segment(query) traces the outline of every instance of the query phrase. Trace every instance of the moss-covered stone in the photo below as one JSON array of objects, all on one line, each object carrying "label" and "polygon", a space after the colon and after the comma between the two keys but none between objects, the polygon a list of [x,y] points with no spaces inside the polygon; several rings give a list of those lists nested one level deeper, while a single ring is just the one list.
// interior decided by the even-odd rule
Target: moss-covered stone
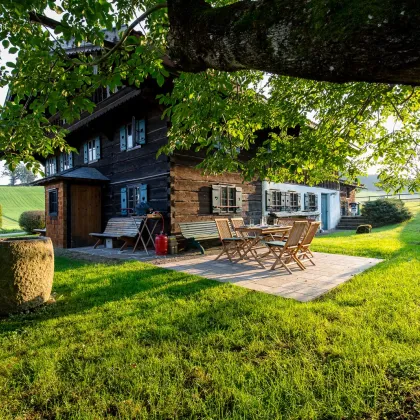
[{"label": "moss-covered stone", "polygon": [[52,243],[49,238],[25,238],[21,239],[10,239],[0,240],[0,314],[3,315],[29,309],[37,306],[47,301],[50,297],[52,287],[54,271],[54,256]]},{"label": "moss-covered stone", "polygon": [[369,233],[371,233],[372,227],[372,226],[368,224],[363,224],[365,225],[360,225],[357,227],[356,234]]}]

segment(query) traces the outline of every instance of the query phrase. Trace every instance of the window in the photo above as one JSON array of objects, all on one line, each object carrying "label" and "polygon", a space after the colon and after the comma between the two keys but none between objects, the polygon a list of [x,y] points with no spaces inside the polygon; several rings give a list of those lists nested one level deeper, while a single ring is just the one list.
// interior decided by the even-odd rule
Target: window
[{"label": "window", "polygon": [[132,125],[131,123],[126,125],[126,132],[127,144],[127,148],[130,149],[134,147],[133,140],[133,134]]},{"label": "window", "polygon": [[242,188],[231,185],[212,185],[212,201],[213,213],[219,214],[236,213],[240,213],[242,210]]},{"label": "window", "polygon": [[57,216],[58,214],[58,190],[56,189],[52,189],[48,191],[49,213],[50,216]]},{"label": "window", "polygon": [[124,215],[135,213],[137,205],[141,203],[148,203],[148,191],[147,184],[140,184],[138,185],[133,185],[121,188],[121,214]]},{"label": "window", "polygon": [[61,153],[60,156],[60,172],[63,171],[70,169],[73,167],[73,159],[71,151],[70,153]]},{"label": "window", "polygon": [[127,188],[128,196],[128,204],[127,206],[129,210],[130,208],[130,212],[134,212],[138,203],[139,203],[140,197],[140,190],[138,186],[134,186],[136,187],[129,187]]},{"label": "window", "polygon": [[49,176],[54,175],[57,171],[56,158],[54,155],[53,157],[49,157],[46,161],[46,175]]},{"label": "window", "polygon": [[316,206],[316,195],[313,193],[308,193],[308,202],[309,208],[315,208]]},{"label": "window", "polygon": [[290,197],[290,210],[292,211],[296,211],[300,210],[300,203],[299,196],[301,195],[295,192],[291,192],[289,193]]},{"label": "window", "polygon": [[100,159],[100,137],[97,137],[97,138],[90,140],[84,144],[84,163],[89,163],[94,162]]},{"label": "window", "polygon": [[309,211],[313,211],[317,210],[318,206],[318,198],[317,194],[313,193],[306,193],[305,196],[305,201],[304,206],[305,210]]},{"label": "window", "polygon": [[88,161],[90,162],[95,161],[97,160],[96,156],[96,152],[95,141],[92,140],[88,142]]},{"label": "window", "polygon": [[131,122],[121,127],[120,128],[120,150],[123,151],[132,149],[138,146],[145,145],[146,141],[145,120],[137,120],[133,117]]}]

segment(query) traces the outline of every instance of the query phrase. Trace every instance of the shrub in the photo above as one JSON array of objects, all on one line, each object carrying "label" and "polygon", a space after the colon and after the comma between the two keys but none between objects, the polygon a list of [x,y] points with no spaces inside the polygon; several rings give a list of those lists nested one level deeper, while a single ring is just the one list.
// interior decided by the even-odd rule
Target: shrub
[{"label": "shrub", "polygon": [[0,203],[0,231],[2,228],[2,220],[3,222],[2,215],[3,217],[2,210],[2,206]]},{"label": "shrub", "polygon": [[45,228],[45,216],[44,211],[26,211],[21,214],[19,220],[19,224],[22,229],[23,230],[29,233],[36,229],[41,229]]},{"label": "shrub", "polygon": [[360,225],[357,227],[356,234],[371,233],[372,227],[372,226],[368,224],[363,224],[365,225]]},{"label": "shrub", "polygon": [[403,201],[394,199],[378,199],[378,200],[367,202],[363,205],[362,211],[362,215],[366,217],[369,221],[369,222],[375,226],[380,226],[397,223],[400,223],[409,219],[412,217],[412,213],[407,209]]}]

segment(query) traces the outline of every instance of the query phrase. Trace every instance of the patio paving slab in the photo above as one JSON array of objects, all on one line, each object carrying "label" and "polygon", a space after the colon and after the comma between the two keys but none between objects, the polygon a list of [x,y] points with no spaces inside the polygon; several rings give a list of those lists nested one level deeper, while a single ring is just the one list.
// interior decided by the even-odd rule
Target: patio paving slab
[{"label": "patio paving slab", "polygon": [[316,266],[306,263],[307,269],[303,271],[298,268],[293,268],[293,274],[289,274],[283,269],[277,269],[273,271],[268,269],[264,270],[256,264],[249,261],[240,261],[232,264],[226,259],[215,261],[215,255],[204,256],[187,260],[166,262],[160,265],[161,267],[196,275],[221,282],[228,282],[249,289],[306,302],[316,299],[349,279],[384,260],[379,259],[349,256],[336,254],[314,253]]}]

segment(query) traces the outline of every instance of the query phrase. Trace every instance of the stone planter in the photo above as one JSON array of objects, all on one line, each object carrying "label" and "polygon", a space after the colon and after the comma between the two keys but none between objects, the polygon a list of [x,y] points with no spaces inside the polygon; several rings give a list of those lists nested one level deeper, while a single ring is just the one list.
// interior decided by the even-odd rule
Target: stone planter
[{"label": "stone planter", "polygon": [[4,315],[29,309],[38,306],[47,301],[50,297],[52,287],[54,271],[54,256],[52,243],[50,238],[38,238],[11,238],[0,241],[0,314]]}]

